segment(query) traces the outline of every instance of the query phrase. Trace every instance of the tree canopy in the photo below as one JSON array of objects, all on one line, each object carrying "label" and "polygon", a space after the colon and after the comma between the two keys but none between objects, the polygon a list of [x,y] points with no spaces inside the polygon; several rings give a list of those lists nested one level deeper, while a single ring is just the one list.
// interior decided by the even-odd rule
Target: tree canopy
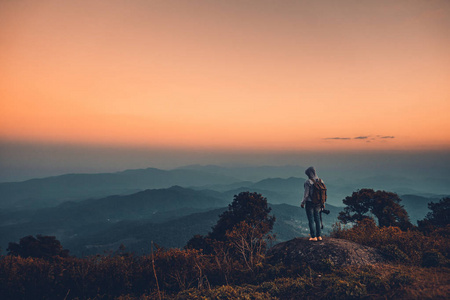
[{"label": "tree canopy", "polygon": [[227,231],[232,229],[244,221],[251,226],[263,226],[266,233],[272,230],[275,221],[275,217],[269,215],[271,209],[267,203],[267,199],[260,194],[248,192],[242,192],[239,194],[234,196],[233,202],[228,206],[228,210],[221,214],[217,223],[212,229],[212,230],[208,235],[209,238],[217,240],[225,240]]},{"label": "tree canopy", "polygon": [[265,241],[269,237],[268,233],[272,230],[276,217],[269,215],[272,208],[268,207],[267,199],[260,194],[252,192],[242,192],[234,196],[234,200],[228,205],[228,210],[221,214],[217,223],[206,236],[196,235],[187,243],[186,248],[202,249],[207,253],[212,252],[214,247],[213,244],[218,245],[221,243],[229,244],[233,244],[235,248],[242,250],[245,248],[246,253],[253,255],[254,249],[258,248],[257,252],[263,252],[266,244]]},{"label": "tree canopy", "polygon": [[426,231],[431,230],[438,228],[443,228],[450,225],[450,197],[445,197],[437,203],[429,202],[428,207],[431,211],[426,216],[423,220],[418,221],[419,228]]},{"label": "tree canopy", "polygon": [[338,219],[345,224],[363,220],[367,218],[373,218],[372,215],[377,219],[379,227],[383,227],[396,226],[405,229],[412,227],[412,225],[409,220],[409,217],[405,209],[399,204],[401,201],[400,197],[395,193],[370,189],[362,189],[347,197],[342,201],[346,206],[343,211],[339,213]]},{"label": "tree canopy", "polygon": [[44,258],[48,259],[56,256],[65,257],[69,257],[69,250],[63,249],[61,242],[57,240],[55,236],[49,236],[37,235],[36,238],[30,235],[20,239],[19,243],[11,242],[7,249],[9,255],[25,257],[29,257]]}]

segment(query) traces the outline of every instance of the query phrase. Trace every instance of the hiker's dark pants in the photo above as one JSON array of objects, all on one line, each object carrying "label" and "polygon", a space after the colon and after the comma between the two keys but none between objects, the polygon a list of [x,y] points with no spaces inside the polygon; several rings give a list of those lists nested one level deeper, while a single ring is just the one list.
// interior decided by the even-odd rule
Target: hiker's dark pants
[{"label": "hiker's dark pants", "polygon": [[306,204],[305,208],[308,220],[309,221],[310,235],[312,238],[321,236],[321,229],[320,218],[319,213],[321,208],[320,205],[318,206],[313,205],[311,202],[307,201],[306,200]]}]

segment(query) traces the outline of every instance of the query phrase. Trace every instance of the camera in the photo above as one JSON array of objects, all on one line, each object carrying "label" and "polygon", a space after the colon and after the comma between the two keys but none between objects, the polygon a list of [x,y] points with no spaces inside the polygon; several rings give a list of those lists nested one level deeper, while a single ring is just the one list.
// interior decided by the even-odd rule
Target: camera
[{"label": "camera", "polygon": [[329,213],[330,215],[330,210],[322,209],[322,213],[324,213],[328,215]]}]

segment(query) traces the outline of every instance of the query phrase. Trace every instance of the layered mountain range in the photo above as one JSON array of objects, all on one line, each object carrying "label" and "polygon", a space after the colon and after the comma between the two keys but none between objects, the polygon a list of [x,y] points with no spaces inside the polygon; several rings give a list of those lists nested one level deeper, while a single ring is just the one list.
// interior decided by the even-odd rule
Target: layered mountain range
[{"label": "layered mountain range", "polygon": [[[71,174],[25,181],[0,184],[0,247],[4,253],[9,242],[17,242],[22,236],[39,234],[56,236],[71,253],[79,256],[107,251],[115,251],[122,244],[131,251],[139,253],[148,253],[151,241],[165,247],[183,247],[194,234],[206,234],[217,221],[220,215],[233,200],[233,196],[243,191],[259,192],[266,197],[277,220],[273,229],[278,242],[308,235],[306,215],[299,205],[302,196],[304,177],[297,177],[301,172],[300,167],[266,167],[233,169],[231,168],[190,166],[185,168],[168,171],[153,168],[101,174]],[[332,212],[328,215],[322,215],[326,231],[330,230],[343,206],[342,199],[358,189],[356,181],[349,185],[341,179],[327,181],[329,197],[327,208]],[[423,218],[428,211],[427,204],[432,201],[437,202],[442,195],[405,195],[401,195],[402,201],[413,222]],[[390,180],[390,188],[384,190],[395,191],[395,181]],[[373,188],[368,182],[358,188]],[[287,177],[268,177],[273,174]],[[399,182],[400,186],[406,184],[405,180]],[[372,178],[377,185],[381,183]]]}]

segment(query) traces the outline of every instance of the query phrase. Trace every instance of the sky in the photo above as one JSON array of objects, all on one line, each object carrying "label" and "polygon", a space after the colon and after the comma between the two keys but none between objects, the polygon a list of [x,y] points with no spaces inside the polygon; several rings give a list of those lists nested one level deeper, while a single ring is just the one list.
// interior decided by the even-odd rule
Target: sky
[{"label": "sky", "polygon": [[90,171],[153,165],[164,167],[194,163],[272,163],[291,163],[306,153],[347,153],[350,161],[353,153],[414,153],[448,158],[450,146],[450,0],[349,1],[199,0],[66,1],[0,0],[0,170],[0,180],[19,179],[53,173],[85,170]]}]

